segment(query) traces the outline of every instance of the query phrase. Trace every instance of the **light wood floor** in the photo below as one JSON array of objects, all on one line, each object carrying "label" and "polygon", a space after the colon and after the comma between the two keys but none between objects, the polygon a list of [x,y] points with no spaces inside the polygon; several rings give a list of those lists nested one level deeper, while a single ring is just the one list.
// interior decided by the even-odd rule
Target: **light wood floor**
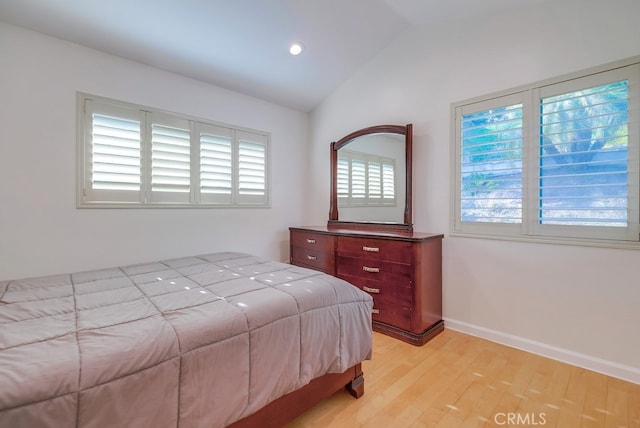
[{"label": "light wood floor", "polygon": [[426,427],[430,428],[535,426],[564,428],[591,427],[640,428],[640,385],[634,384],[450,330],[446,330],[422,347],[416,347],[374,332],[374,359],[363,364],[365,379],[365,395],[356,400],[342,390],[290,423],[287,428],[315,427],[319,428],[334,427]]}]

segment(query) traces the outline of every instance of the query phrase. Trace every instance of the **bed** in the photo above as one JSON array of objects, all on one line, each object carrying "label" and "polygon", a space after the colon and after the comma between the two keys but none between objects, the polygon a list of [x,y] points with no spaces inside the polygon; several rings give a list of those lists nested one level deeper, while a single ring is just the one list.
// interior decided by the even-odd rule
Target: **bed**
[{"label": "bed", "polygon": [[346,385],[355,397],[363,393],[361,362],[371,357],[371,297],[348,283],[320,272],[273,261],[243,253],[225,252],[108,269],[0,282],[0,427],[173,427],[278,426]]}]

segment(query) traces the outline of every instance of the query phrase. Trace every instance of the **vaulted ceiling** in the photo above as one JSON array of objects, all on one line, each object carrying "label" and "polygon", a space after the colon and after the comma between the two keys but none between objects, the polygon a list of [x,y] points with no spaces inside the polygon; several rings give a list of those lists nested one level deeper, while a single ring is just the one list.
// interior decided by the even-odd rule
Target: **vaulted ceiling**
[{"label": "vaulted ceiling", "polygon": [[[0,5],[0,20],[146,64],[302,111],[310,111],[354,72],[412,26],[434,25],[447,21],[458,20],[547,0],[107,0],[1,0]],[[301,42],[306,49],[296,57],[289,54],[289,45],[295,41]]]}]

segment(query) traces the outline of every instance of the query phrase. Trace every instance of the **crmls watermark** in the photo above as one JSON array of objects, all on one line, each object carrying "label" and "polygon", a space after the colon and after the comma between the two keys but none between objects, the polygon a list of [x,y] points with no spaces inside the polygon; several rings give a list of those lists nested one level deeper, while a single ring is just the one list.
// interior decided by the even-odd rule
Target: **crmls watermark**
[{"label": "crmls watermark", "polygon": [[517,413],[513,412],[505,413],[501,412],[494,415],[493,419],[496,424],[500,426],[541,426],[546,425],[547,422],[545,413]]}]

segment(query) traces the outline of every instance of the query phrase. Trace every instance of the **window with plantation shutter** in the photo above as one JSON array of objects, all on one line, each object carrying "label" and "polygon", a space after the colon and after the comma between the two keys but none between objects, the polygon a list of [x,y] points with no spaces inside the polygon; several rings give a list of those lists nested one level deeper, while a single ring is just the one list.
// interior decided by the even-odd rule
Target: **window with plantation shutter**
[{"label": "window with plantation shutter", "polygon": [[373,161],[368,161],[367,165],[368,185],[368,194],[369,198],[376,199],[380,199],[382,196],[382,163]]},{"label": "window with plantation shutter", "polygon": [[266,195],[266,148],[264,136],[247,132],[238,132],[238,199],[246,203],[263,203]]},{"label": "window with plantation shutter", "polygon": [[540,125],[539,198],[538,207],[540,224],[625,227],[627,222],[628,168],[628,80],[612,83],[547,97],[540,98]]},{"label": "window with plantation shutter", "polygon": [[485,105],[471,107],[469,113],[462,113],[460,123],[461,140],[460,163],[460,221],[472,222],[522,223],[522,173],[523,169],[522,142],[523,123],[522,119],[523,105],[519,103],[508,105],[497,105],[487,109]]},{"label": "window with plantation shutter", "polygon": [[387,160],[382,162],[382,198],[389,201],[395,201],[396,196],[395,183],[395,166],[394,162],[390,160]]},{"label": "window with plantation shutter", "polygon": [[142,142],[144,114],[135,109],[113,105],[97,105],[93,100],[87,100],[82,105],[79,116],[85,125],[79,138],[83,143],[79,148],[78,162],[81,173],[78,182],[79,197],[83,200],[96,200],[107,203],[116,203],[133,204],[141,202],[143,185],[142,172]]},{"label": "window with plantation shutter", "polygon": [[211,126],[202,126],[200,136],[200,186],[201,200],[207,202],[221,202],[231,203],[232,199],[233,178],[232,147],[231,129]]},{"label": "window with plantation shutter", "polygon": [[268,158],[269,136],[265,133],[236,128],[199,119],[85,94],[78,94],[79,135],[78,140],[78,207],[136,207],[169,206],[192,207],[237,206],[269,206]]},{"label": "window with plantation shutter", "polygon": [[186,203],[190,202],[191,167],[190,146],[191,148],[189,121],[167,117],[161,118],[161,115],[152,115],[151,134],[151,193],[153,202],[178,203]]},{"label": "window with plantation shutter", "polygon": [[374,154],[341,149],[338,154],[337,169],[337,183],[338,205],[343,207],[364,205],[373,206],[396,206],[395,191],[395,162],[391,159],[384,158]]},{"label": "window with plantation shutter", "polygon": [[539,240],[555,240],[610,245],[637,245],[640,241],[640,57],[622,63],[525,87],[512,92],[454,104],[455,138],[454,153],[455,187],[453,233],[472,236],[503,236]]},{"label": "window with plantation shutter", "polygon": [[338,199],[343,201],[349,197],[350,192],[349,177],[350,163],[348,159],[344,157],[338,157],[337,164],[337,193]]},{"label": "window with plantation shutter", "polygon": [[350,196],[353,202],[356,202],[353,200],[361,199],[360,203],[364,203],[364,199],[366,194],[367,183],[366,174],[366,163],[364,159],[359,159],[351,159],[351,170],[350,183],[351,189]]},{"label": "window with plantation shutter", "polygon": [[101,114],[92,114],[93,124],[91,134],[92,139],[91,174],[92,188],[98,190],[140,190],[141,157],[140,152],[140,122]]}]

